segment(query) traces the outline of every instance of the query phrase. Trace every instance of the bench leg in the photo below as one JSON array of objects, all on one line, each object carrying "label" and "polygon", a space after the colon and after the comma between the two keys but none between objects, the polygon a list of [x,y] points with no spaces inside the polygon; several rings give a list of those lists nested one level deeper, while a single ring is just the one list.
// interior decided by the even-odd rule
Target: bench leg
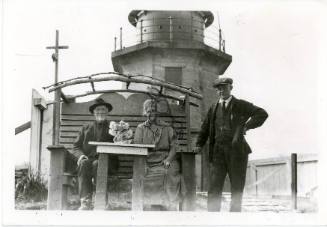
[{"label": "bench leg", "polygon": [[191,153],[182,153],[182,174],[184,178],[186,189],[186,194],[184,200],[183,198],[182,206],[182,210],[185,211],[194,211],[195,209],[196,195],[196,189],[195,168],[195,154]]},{"label": "bench leg", "polygon": [[50,158],[50,169],[49,173],[48,194],[47,209],[50,210],[62,210],[65,206],[66,200],[65,202],[66,197],[63,182],[63,176],[65,160],[65,152],[61,149],[48,149],[51,151]]},{"label": "bench leg", "polygon": [[143,211],[143,189],[144,185],[143,184],[145,172],[145,157],[143,156],[136,156],[134,157],[133,170],[133,174],[132,193],[132,210],[135,211]]},{"label": "bench leg", "polygon": [[103,210],[106,208],[107,200],[107,192],[108,172],[108,154],[100,153],[98,161],[97,177],[96,184],[96,189],[95,202],[94,209],[99,210]]}]

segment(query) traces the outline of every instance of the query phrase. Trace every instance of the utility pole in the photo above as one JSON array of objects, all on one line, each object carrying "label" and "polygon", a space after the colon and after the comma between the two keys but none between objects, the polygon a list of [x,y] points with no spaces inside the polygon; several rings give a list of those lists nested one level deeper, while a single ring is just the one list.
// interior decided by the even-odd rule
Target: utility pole
[{"label": "utility pole", "polygon": [[[54,129],[53,133],[53,137],[52,144],[55,145],[59,145],[59,137],[60,117],[60,101],[61,91],[62,90],[58,89],[55,92],[55,100],[53,108],[53,129]],[[59,49],[67,49],[70,47],[66,46],[60,46],[59,43],[59,32],[60,31],[56,30],[56,37],[55,46],[49,46],[45,48],[48,49],[54,49],[55,51],[56,52],[52,54],[52,59],[55,63],[55,86],[58,82],[58,74],[59,54]]]}]

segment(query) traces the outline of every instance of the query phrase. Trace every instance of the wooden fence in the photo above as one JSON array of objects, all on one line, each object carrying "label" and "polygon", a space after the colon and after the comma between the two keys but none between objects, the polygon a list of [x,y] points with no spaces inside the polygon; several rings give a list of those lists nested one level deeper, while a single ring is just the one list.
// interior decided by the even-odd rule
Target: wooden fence
[{"label": "wooden fence", "polygon": [[[277,196],[279,195],[284,196],[290,196],[292,193],[292,176],[291,155],[283,157],[254,160],[249,161],[247,170],[247,174],[245,190],[245,194],[261,196],[262,195]],[[316,154],[302,154],[297,156],[297,172],[296,176],[293,176],[293,182],[295,177],[297,184],[297,192],[298,196],[309,196],[317,187],[317,168],[318,158]]]}]

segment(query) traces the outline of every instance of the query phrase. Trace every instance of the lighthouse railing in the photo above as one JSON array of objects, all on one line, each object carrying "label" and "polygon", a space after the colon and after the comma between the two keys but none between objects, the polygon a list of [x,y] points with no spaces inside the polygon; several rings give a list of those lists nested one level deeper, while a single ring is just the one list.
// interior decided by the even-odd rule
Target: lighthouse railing
[{"label": "lighthouse railing", "polygon": [[188,41],[193,42],[200,42],[217,49],[225,53],[225,47],[226,42],[222,32],[217,26],[213,25],[207,28],[204,26],[204,22],[193,18],[189,20],[180,17],[168,17],[166,18],[159,18],[143,19],[139,21],[135,24],[135,28],[134,32],[128,32],[123,35],[123,30],[124,29],[120,28],[119,41],[120,45],[120,49],[114,49],[114,51],[118,51],[128,47],[143,43],[149,41],[178,42],[184,42]]}]

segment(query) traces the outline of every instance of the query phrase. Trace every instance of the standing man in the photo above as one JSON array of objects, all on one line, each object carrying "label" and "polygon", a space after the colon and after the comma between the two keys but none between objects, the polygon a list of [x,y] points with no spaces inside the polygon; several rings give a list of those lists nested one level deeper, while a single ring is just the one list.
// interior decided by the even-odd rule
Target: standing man
[{"label": "standing man", "polygon": [[[112,109],[112,105],[110,103],[106,103],[102,98],[96,99],[94,104],[89,107],[89,111],[94,115],[95,121],[83,127],[74,143],[73,148],[71,152],[77,162],[78,180],[79,195],[81,202],[80,210],[88,210],[92,209],[92,200],[93,190],[95,183],[97,174],[98,160],[98,155],[96,151],[96,146],[88,145],[89,141],[113,142],[113,136],[109,134],[109,122],[106,118],[108,114]],[[118,160],[117,156],[109,156],[109,173],[114,172],[118,167]]]},{"label": "standing man", "polygon": [[227,174],[229,175],[231,186],[231,202],[230,211],[235,212],[240,212],[241,208],[243,191],[245,183],[248,158],[248,154],[252,152],[244,137],[246,131],[260,126],[264,123],[268,116],[267,112],[263,109],[252,104],[244,100],[238,99],[231,95],[233,80],[230,78],[222,77],[215,80],[213,86],[216,90],[218,95],[218,99],[216,103],[211,106],[203,123],[197,139],[195,151],[199,153],[209,137],[209,176],[208,203],[208,211],[220,211],[223,186]]}]

